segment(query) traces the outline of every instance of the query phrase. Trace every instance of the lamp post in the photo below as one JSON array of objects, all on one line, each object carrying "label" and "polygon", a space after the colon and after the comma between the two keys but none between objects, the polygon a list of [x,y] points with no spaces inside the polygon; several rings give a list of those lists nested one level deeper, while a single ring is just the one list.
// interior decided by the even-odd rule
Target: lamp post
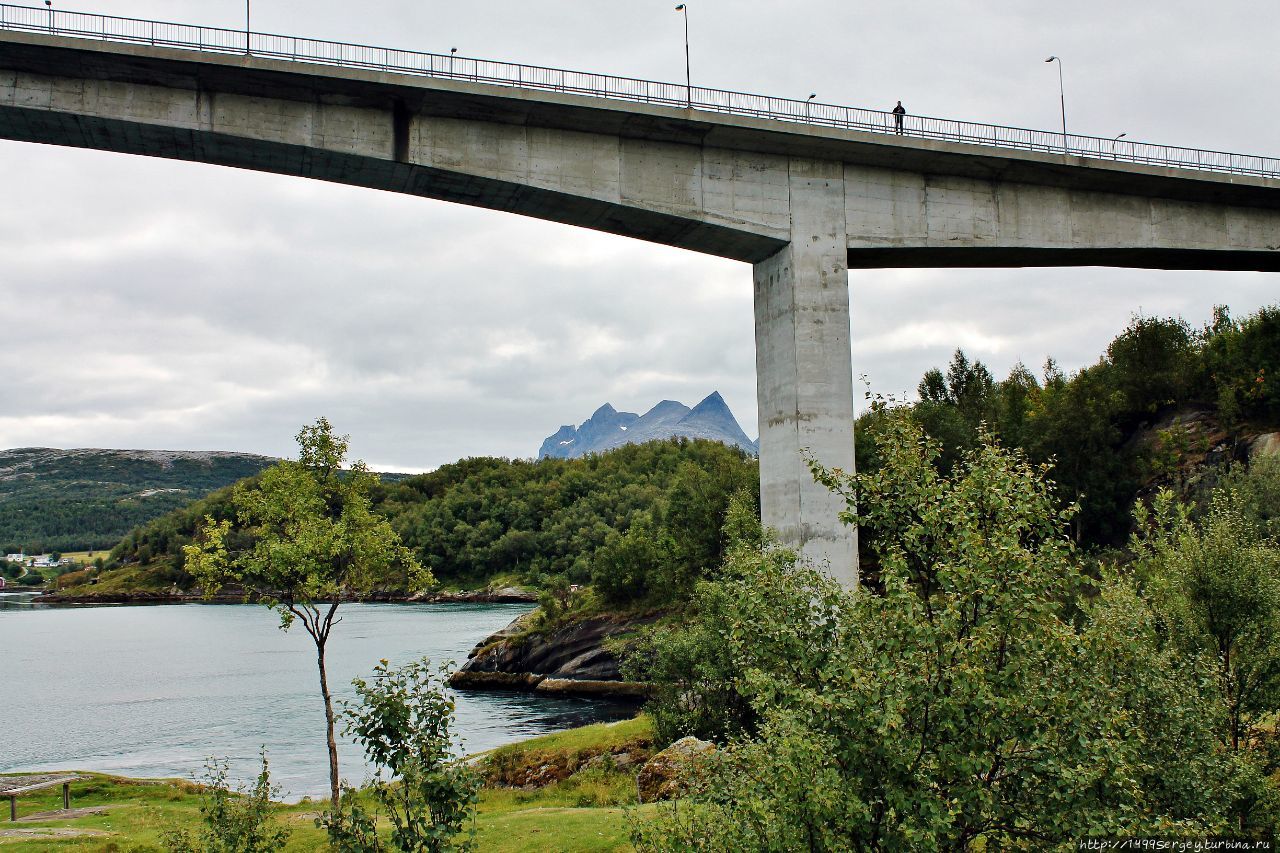
[{"label": "lamp post", "polygon": [[1059,71],[1060,83],[1060,99],[1062,119],[1063,135],[1063,147],[1064,155],[1068,154],[1068,141],[1065,110],[1065,99],[1062,64],[1062,60],[1057,56],[1051,56],[1045,60],[1046,63],[1057,62]]},{"label": "lamp post", "polygon": [[805,102],[806,112],[806,121],[809,121],[811,117],[810,109],[810,105],[816,97],[816,93],[811,93],[808,97]]},{"label": "lamp post", "polygon": [[1116,144],[1119,139],[1127,136],[1127,133],[1120,133],[1112,139],[1112,143],[1111,150],[1113,156],[1113,160],[1117,159],[1116,150]]},{"label": "lamp post", "polygon": [[246,54],[251,54],[251,0],[246,0]]},{"label": "lamp post", "polygon": [[54,13],[52,5],[52,0],[45,0],[45,5],[47,6],[49,14],[49,25],[48,25],[50,34],[53,34],[55,29],[54,24]]},{"label": "lamp post", "polygon": [[686,79],[687,105],[690,110],[692,107],[692,97],[689,42],[688,15],[687,4],[682,3],[676,6],[674,10],[683,12],[684,20],[686,64]]},{"label": "lamp post", "polygon": [[449,69],[450,77],[454,77],[454,62],[456,54],[458,49],[455,47],[450,48],[450,67]]}]

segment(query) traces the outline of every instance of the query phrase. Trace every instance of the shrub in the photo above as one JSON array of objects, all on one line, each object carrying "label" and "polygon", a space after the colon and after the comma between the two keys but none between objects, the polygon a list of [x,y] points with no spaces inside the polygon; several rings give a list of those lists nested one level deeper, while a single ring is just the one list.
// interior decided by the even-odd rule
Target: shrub
[{"label": "shrub", "polygon": [[253,785],[232,791],[228,782],[229,765],[225,759],[210,758],[207,762],[200,811],[204,826],[194,839],[186,829],[172,828],[162,833],[161,842],[170,853],[275,853],[283,848],[290,834],[289,829],[278,824],[273,818],[271,797],[280,795],[280,788],[271,785],[267,755],[264,748],[261,754],[261,770]]},{"label": "shrub", "polygon": [[[755,720],[724,719],[723,730],[742,729],[697,784],[694,805],[662,811],[658,820],[634,825],[634,841],[645,850],[793,850],[1042,849],[1088,836],[1221,832],[1236,767],[1213,740],[1220,708],[1213,700],[1214,679],[1202,658],[1162,646],[1159,620],[1122,580],[1109,581],[1101,604],[1079,610],[1084,565],[1066,534],[1072,509],[1060,509],[1045,469],[985,437],[945,475],[935,465],[939,447],[899,412],[883,420],[878,445],[884,464],[877,472],[851,477],[814,466],[817,477],[850,500],[844,519],[875,532],[883,590],[848,591],[765,544],[751,557],[739,550],[734,574],[699,588],[701,629],[734,674],[727,687],[751,707]],[[658,698],[702,710],[739,708],[725,701],[726,685],[695,680]]]},{"label": "shrub", "polygon": [[[372,793],[392,824],[391,849],[427,853],[471,850],[472,837],[463,827],[473,815],[480,784],[478,776],[454,755],[451,734],[455,704],[446,687],[448,667],[434,670],[426,659],[392,670],[385,659],[375,667],[372,681],[352,680],[359,702],[345,704],[346,733],[360,743],[379,774],[372,786]],[[328,812],[317,822],[328,830],[331,841],[343,850],[376,851],[383,849],[374,831],[373,817],[354,806]],[[343,798],[343,806],[357,805],[350,795]]]}]

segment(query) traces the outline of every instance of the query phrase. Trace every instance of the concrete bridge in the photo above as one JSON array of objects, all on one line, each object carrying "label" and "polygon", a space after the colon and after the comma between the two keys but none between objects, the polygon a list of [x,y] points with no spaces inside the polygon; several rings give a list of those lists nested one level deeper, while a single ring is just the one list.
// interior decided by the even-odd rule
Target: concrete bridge
[{"label": "concrete bridge", "polygon": [[1280,161],[1235,155],[1100,140],[912,117],[899,136],[883,113],[466,59],[266,36],[81,15],[0,5],[0,138],[186,160],[320,179],[507,211],[730,258],[753,265],[763,520],[846,584],[857,583],[857,540],[835,517],[843,504],[811,480],[802,453],[849,471],[853,466],[853,414],[848,271],[886,267],[1102,265],[1170,269],[1280,270]]}]

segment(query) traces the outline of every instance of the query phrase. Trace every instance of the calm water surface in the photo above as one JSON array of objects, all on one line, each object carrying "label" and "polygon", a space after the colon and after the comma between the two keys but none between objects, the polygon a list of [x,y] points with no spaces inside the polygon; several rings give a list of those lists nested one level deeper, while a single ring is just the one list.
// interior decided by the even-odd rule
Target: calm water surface
[{"label": "calm water surface", "polygon": [[[82,769],[140,777],[187,777],[201,772],[207,756],[228,757],[237,779],[252,778],[260,746],[267,746],[274,778],[292,799],[325,794],[328,789],[323,717],[313,643],[300,625],[283,633],[273,612],[251,605],[190,605],[75,607],[32,606],[30,597],[0,593],[0,702],[7,735],[0,742],[0,772]],[[351,697],[350,679],[367,675],[382,657],[397,665],[423,657],[462,662],[473,645],[529,608],[525,605],[438,605],[344,604],[327,652],[329,683],[338,695]],[[550,699],[521,694],[468,693],[457,696],[457,727],[465,752],[476,752],[545,732],[634,713],[633,709],[601,701]],[[368,775],[358,748],[346,742],[339,747],[344,777],[358,783]]]}]

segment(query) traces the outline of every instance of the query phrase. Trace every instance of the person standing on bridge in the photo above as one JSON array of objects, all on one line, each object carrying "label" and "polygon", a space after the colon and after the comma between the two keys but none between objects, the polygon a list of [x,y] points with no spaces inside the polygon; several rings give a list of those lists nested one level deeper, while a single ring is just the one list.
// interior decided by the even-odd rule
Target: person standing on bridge
[{"label": "person standing on bridge", "polygon": [[895,132],[899,134],[903,134],[903,122],[906,111],[900,100],[892,111],[894,116],[895,126]]}]

